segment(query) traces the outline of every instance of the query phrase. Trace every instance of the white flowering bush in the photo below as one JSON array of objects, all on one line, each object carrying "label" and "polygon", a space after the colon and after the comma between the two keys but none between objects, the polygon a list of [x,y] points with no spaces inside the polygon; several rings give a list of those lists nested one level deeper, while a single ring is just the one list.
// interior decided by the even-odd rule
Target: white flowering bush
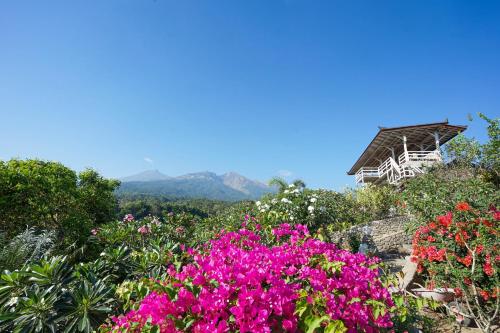
[{"label": "white flowering bush", "polygon": [[330,225],[329,229],[340,230],[362,221],[356,215],[356,203],[354,199],[341,193],[327,190],[312,190],[299,188],[291,183],[286,189],[275,195],[268,196],[255,203],[255,214],[259,220],[268,225],[275,225],[284,221],[292,223],[301,223],[305,224],[314,232],[326,227]]},{"label": "white flowering bush", "polygon": [[[385,217],[388,209],[382,210],[380,206],[389,207],[394,206],[395,199],[393,199],[391,189],[379,189],[374,187],[338,192],[323,189],[313,190],[299,184],[288,184],[279,182],[279,193],[266,195],[260,200],[255,202],[244,202],[225,211],[221,214],[204,219],[196,225],[194,238],[200,241],[208,241],[212,235],[218,232],[221,226],[226,230],[238,230],[243,220],[243,216],[248,216],[247,220],[258,219],[264,229],[270,230],[282,223],[299,224],[305,224],[311,232],[318,232],[324,235],[329,235],[333,232],[347,229],[353,225]],[[382,190],[385,195],[379,195]]]}]

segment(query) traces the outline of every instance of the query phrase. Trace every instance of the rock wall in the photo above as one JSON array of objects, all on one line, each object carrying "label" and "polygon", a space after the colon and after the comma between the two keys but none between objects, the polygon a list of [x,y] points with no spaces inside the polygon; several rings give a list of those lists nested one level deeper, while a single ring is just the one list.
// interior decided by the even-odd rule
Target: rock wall
[{"label": "rock wall", "polygon": [[332,233],[329,235],[332,242],[337,243],[344,243],[351,237],[355,237],[361,240],[361,242],[367,244],[370,252],[378,253],[394,251],[408,246],[411,242],[411,237],[406,234],[405,227],[410,218],[407,216],[398,216],[370,222],[354,226],[347,230]]}]

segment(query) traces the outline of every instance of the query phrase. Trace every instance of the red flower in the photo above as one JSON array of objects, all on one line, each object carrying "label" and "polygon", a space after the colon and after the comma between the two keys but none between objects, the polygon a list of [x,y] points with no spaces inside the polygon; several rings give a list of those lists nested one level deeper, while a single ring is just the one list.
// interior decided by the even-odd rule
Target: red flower
[{"label": "red flower", "polygon": [[494,274],[492,266],[490,263],[485,263],[483,266],[483,271],[484,271],[486,275],[491,276]]},{"label": "red flower", "polygon": [[432,242],[434,242],[436,239],[432,236],[428,236],[427,239],[427,241]]},{"label": "red flower", "polygon": [[479,254],[483,251],[484,247],[483,245],[477,245],[476,249],[475,250],[476,253]]},{"label": "red flower", "polygon": [[449,211],[446,215],[442,216],[438,216],[438,221],[443,227],[448,228],[449,228],[452,223],[452,213],[450,212]]},{"label": "red flower", "polygon": [[493,228],[493,223],[487,220],[483,220],[483,224],[486,226],[491,228],[492,226]]},{"label": "red flower", "polygon": [[431,281],[427,283],[426,288],[429,289],[434,289],[435,287],[436,286],[434,281]]},{"label": "red flower", "polygon": [[467,255],[467,256],[463,258],[457,257],[457,261],[463,264],[467,267],[469,267],[471,265],[472,261],[472,257],[469,255]]},{"label": "red flower", "polygon": [[457,204],[455,208],[460,211],[467,211],[471,209],[470,205],[466,202],[461,202],[457,203]]},{"label": "red flower", "polygon": [[486,255],[486,258],[485,263],[483,266],[483,270],[485,274],[489,276],[493,276],[494,272],[493,268],[491,264],[491,259],[490,255]]},{"label": "red flower", "polygon": [[465,241],[470,238],[466,231],[464,230],[459,231],[461,232],[456,233],[455,238],[455,240],[460,246],[464,246],[465,245]]},{"label": "red flower", "polygon": [[479,292],[481,296],[482,296],[485,301],[487,301],[489,299],[489,295],[487,291],[483,290],[480,290]]},{"label": "red flower", "polygon": [[454,288],[454,293],[455,293],[457,297],[462,297],[463,295],[463,293],[461,289],[459,288]]}]

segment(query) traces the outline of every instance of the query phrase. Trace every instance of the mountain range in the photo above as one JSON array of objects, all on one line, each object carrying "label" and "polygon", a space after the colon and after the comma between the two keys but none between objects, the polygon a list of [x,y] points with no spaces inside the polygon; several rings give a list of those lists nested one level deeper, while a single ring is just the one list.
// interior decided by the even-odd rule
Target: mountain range
[{"label": "mountain range", "polygon": [[174,198],[202,198],[216,200],[232,201],[245,200],[253,200],[258,199],[267,193],[275,192],[275,189],[259,181],[252,180],[234,172],[230,172],[220,175],[210,172],[205,172],[191,173],[176,177],[171,177],[164,174],[157,170],[148,170],[137,174],[121,178],[121,185],[117,191],[117,195],[143,195],[162,196]]}]

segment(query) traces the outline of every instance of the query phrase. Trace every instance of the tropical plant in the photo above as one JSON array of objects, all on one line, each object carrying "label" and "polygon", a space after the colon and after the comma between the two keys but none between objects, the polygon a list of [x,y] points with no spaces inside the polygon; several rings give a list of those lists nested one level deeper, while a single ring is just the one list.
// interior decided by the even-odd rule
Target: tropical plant
[{"label": "tropical plant", "polygon": [[500,231],[499,223],[500,219],[500,212],[493,208],[489,211],[482,211],[474,209],[467,202],[458,202],[454,210],[419,228],[415,234],[413,242],[413,257],[418,265],[418,272],[426,274],[428,287],[454,288],[460,304],[459,308],[465,309],[465,315],[473,318],[479,328],[484,332],[491,332],[493,324],[497,322],[500,309],[500,277],[499,273],[500,265],[500,244],[498,238]]},{"label": "tropical plant", "polygon": [[107,282],[107,277],[99,278],[89,272],[82,269],[77,272],[68,262],[66,257],[53,257],[35,264],[28,265],[20,270],[12,272],[6,270],[0,277],[0,330],[18,332],[92,332],[112,310],[115,301],[112,297],[115,288]]},{"label": "tropical plant", "polygon": [[64,332],[80,332],[91,333],[103,322],[108,314],[112,312],[112,307],[115,302],[113,295],[113,289],[106,283],[106,279],[99,279],[94,276],[87,276],[88,279],[78,281],[68,292],[63,294],[61,301],[57,305],[58,315],[56,322],[64,322]]},{"label": "tropical plant", "polygon": [[29,228],[7,241],[7,235],[0,235],[0,271],[21,268],[27,264],[40,260],[43,257],[49,255],[54,250],[56,238],[55,232],[51,231],[46,231],[36,232],[34,228]]},{"label": "tropical plant", "polygon": [[279,192],[281,193],[282,192],[288,188],[288,184],[287,181],[280,177],[273,177],[268,183],[269,186],[273,187],[277,187]]}]

